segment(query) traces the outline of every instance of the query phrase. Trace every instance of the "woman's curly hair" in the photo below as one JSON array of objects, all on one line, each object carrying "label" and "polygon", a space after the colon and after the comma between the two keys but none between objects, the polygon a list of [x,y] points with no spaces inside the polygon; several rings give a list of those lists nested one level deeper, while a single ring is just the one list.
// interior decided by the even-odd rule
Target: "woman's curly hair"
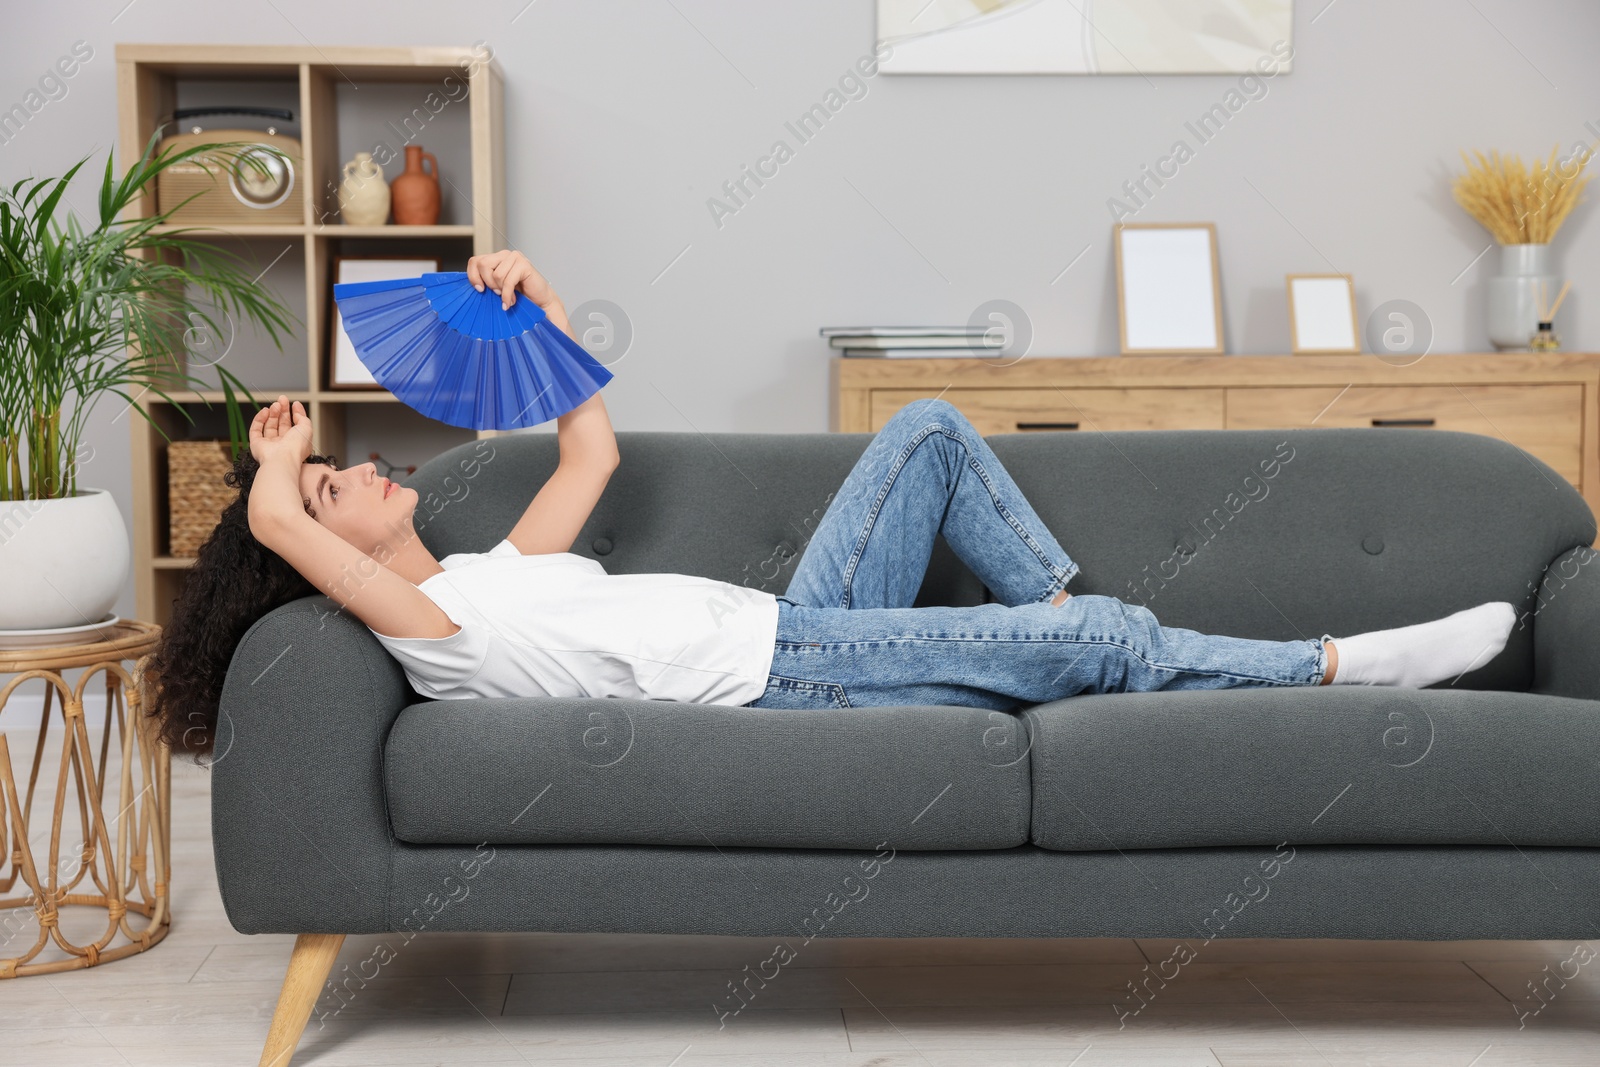
[{"label": "woman's curly hair", "polygon": [[[219,702],[230,660],[245,632],[258,619],[280,605],[321,592],[281,557],[256,539],[248,523],[249,494],[260,465],[248,449],[244,449],[224,477],[224,483],[240,492],[227,506],[189,568],[173,611],[145,665],[146,709],[161,739],[176,753],[193,755],[195,763],[205,765],[200,757],[212,754],[216,739]],[[337,467],[334,456],[312,453],[305,461]]]}]

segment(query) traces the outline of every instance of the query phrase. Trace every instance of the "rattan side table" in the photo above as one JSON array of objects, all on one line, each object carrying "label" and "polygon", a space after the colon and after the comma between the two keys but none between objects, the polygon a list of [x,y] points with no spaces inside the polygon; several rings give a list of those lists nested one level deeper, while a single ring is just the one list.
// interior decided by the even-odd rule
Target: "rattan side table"
[{"label": "rattan side table", "polygon": [[[25,796],[19,790],[6,737],[0,732],[0,849],[7,858],[0,874],[0,944],[0,979],[79,969],[142,952],[163,939],[171,928],[170,750],[142,712],[141,687],[145,655],[154,648],[162,628],[152,623],[126,619],[104,627],[102,640],[79,645],[0,651],[0,676],[13,675],[0,690],[0,716],[13,692],[27,679],[45,678],[43,711]],[[51,821],[30,829],[33,803],[53,723],[52,702],[58,697],[62,730]],[[78,946],[60,929],[61,907],[97,908],[105,914],[104,931]],[[103,673],[106,693],[105,724],[96,748],[89,737],[84,716],[84,692],[95,673]],[[75,798],[79,842],[62,849],[69,796]],[[11,952],[26,932],[28,907],[37,919],[38,935],[24,952]],[[50,939],[67,954],[64,959],[36,960]],[[45,866],[35,854],[46,828],[50,834]],[[74,688],[67,685],[61,671],[85,667]],[[113,761],[119,770],[107,796],[107,777]],[[138,930],[129,921],[130,912],[149,920]],[[112,749],[112,723],[117,724],[117,747]]]}]

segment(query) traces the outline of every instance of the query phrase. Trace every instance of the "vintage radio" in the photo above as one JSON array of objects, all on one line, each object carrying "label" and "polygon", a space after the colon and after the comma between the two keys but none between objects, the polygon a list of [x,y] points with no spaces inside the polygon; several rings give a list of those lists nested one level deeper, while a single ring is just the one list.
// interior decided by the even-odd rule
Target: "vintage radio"
[{"label": "vintage radio", "polygon": [[292,123],[293,115],[289,110],[241,107],[177,109],[172,116],[173,126],[187,130],[162,139],[160,150],[182,150],[204,143],[245,142],[242,147],[198,155],[169,167],[157,176],[158,211],[181,204],[170,217],[174,223],[197,224],[303,223],[304,217],[300,177],[303,171],[300,140],[278,134],[275,126],[267,126],[266,131],[230,128],[205,129],[188,121],[204,115],[243,114]]}]

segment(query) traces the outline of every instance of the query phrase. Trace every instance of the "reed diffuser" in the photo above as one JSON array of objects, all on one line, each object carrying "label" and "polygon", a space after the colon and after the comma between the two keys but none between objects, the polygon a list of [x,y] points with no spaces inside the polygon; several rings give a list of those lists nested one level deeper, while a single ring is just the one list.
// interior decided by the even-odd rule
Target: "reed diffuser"
[{"label": "reed diffuser", "polygon": [[1529,346],[1533,351],[1556,351],[1560,349],[1560,336],[1553,331],[1553,317],[1570,289],[1571,284],[1570,280],[1565,283],[1553,302],[1549,300],[1547,287],[1541,283],[1539,287],[1538,300],[1538,324],[1535,332],[1530,339]]},{"label": "reed diffuser", "polygon": [[[1549,243],[1578,202],[1589,179],[1581,173],[1593,154],[1593,145],[1580,146],[1565,160],[1557,161],[1558,145],[1546,160],[1536,160],[1530,169],[1515,155],[1473,153],[1474,160],[1461,153],[1467,169],[1452,182],[1453,198],[1475,219],[1488,230],[1500,246],[1500,273],[1489,280],[1488,333],[1491,341],[1500,349],[1528,349],[1553,310],[1540,296],[1558,281],[1549,273]],[[1550,348],[1551,328],[1544,325],[1540,349]]]}]

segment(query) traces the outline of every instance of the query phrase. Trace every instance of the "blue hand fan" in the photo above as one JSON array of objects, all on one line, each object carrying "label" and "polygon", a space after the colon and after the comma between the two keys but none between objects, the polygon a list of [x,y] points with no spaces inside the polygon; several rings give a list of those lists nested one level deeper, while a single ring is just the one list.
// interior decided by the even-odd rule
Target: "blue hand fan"
[{"label": "blue hand fan", "polygon": [[501,296],[486,286],[480,293],[462,272],[436,272],[413,278],[335,284],[333,293],[347,333],[360,359],[381,386],[424,416],[458,427],[502,430],[537,425],[571,411],[611,380],[614,375],[547,318],[545,311],[521,293],[510,309],[503,309]]}]

